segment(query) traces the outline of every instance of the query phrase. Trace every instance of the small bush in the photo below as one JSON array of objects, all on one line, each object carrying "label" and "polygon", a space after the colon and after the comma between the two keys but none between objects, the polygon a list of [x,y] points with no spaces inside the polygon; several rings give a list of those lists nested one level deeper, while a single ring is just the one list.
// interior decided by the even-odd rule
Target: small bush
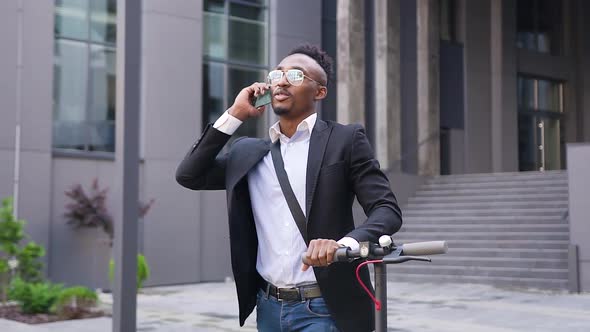
[{"label": "small bush", "polygon": [[37,283],[43,281],[43,277],[42,273],[43,265],[39,259],[45,255],[45,249],[41,246],[32,241],[25,245],[22,249],[16,256],[19,263],[17,271],[17,275],[25,281],[32,283]]},{"label": "small bush", "polygon": [[53,284],[48,282],[36,283],[29,283],[19,278],[15,278],[11,283],[9,290],[9,298],[17,302],[20,307],[22,312],[26,314],[49,313],[51,308],[64,288],[62,284]]},{"label": "small bush", "polygon": [[93,307],[95,306],[98,300],[97,294],[93,291],[85,287],[77,286],[73,287],[67,288],[60,292],[51,310],[53,312],[65,319],[74,319],[79,318],[89,311]]},{"label": "small bush", "polygon": [[[142,288],[145,281],[149,278],[150,274],[150,270],[146,259],[144,255],[138,253],[137,262],[137,289]],[[109,263],[109,279],[112,284],[114,278],[114,274],[115,264],[112,258]]]}]

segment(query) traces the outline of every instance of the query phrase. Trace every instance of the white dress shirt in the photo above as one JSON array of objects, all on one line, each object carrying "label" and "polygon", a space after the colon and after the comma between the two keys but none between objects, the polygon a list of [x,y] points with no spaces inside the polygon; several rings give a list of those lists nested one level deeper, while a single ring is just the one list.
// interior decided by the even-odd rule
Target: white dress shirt
[{"label": "white dress shirt", "polygon": [[[301,254],[307,251],[307,247],[300,233],[282,192],[274,167],[270,151],[260,162],[248,172],[248,184],[258,241],[257,271],[267,281],[279,287],[291,287],[314,283],[316,279],[312,268],[301,272]],[[284,166],[294,193],[299,204],[305,214],[306,188],[306,172],[310,139],[317,117],[315,113],[302,121],[298,126],[295,134],[290,138],[281,133],[279,123],[275,123],[269,130],[269,134],[272,144],[280,139],[281,152],[284,162]],[[242,123],[239,119],[235,118],[226,111],[214,124],[215,128],[229,135],[233,134]],[[345,237],[337,243],[356,249],[359,245],[355,238]]]}]

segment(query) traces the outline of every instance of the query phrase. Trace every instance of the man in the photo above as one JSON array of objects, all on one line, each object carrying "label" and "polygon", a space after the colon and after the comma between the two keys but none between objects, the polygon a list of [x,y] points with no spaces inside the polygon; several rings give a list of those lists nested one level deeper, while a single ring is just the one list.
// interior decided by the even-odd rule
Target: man
[{"label": "man", "polygon": [[[240,311],[240,326],[257,305],[257,324],[259,331],[372,331],[374,327],[373,304],[356,279],[355,270],[359,262],[331,264],[335,250],[342,245],[357,249],[361,241],[377,242],[381,235],[395,233],[401,226],[401,213],[386,177],[380,169],[361,125],[345,125],[317,119],[316,104],[326,97],[328,78],[332,70],[332,59],[316,46],[305,45],[292,50],[268,76],[268,83],[255,83],[241,90],[231,107],[212,125],[207,126],[198,142],[194,144],[177,169],[176,178],[182,186],[196,190],[227,190],[232,267],[236,285]],[[272,92],[272,107],[280,120],[269,129],[270,140],[251,138],[238,138],[224,156],[217,156],[240,124],[247,119],[260,116],[266,107],[255,108],[251,101],[269,88]],[[355,195],[369,218],[355,230],[352,206]],[[297,224],[295,211],[300,208],[304,215],[304,226]],[[368,269],[364,268],[361,276],[365,284],[370,285]],[[289,200],[283,193],[289,185],[296,199]],[[300,262],[304,251],[312,268]],[[283,167],[287,175],[278,180]]]}]

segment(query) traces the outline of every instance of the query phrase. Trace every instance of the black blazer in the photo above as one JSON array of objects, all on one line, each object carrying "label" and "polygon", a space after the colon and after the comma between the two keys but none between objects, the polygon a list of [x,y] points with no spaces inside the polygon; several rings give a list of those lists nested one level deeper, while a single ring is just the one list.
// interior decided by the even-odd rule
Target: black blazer
[{"label": "black blazer", "polygon": [[[309,240],[318,238],[339,240],[346,235],[360,241],[377,241],[382,234],[394,234],[402,226],[401,213],[387,178],[381,170],[361,125],[345,125],[317,119],[310,140],[306,180],[306,201],[307,231]],[[237,289],[240,326],[244,323],[256,305],[256,293],[262,279],[256,269],[258,242],[248,189],[247,174],[270,150],[270,141],[254,138],[238,138],[231,146],[228,152],[221,156],[217,156],[230,137],[209,125],[178,167],[175,179],[183,186],[195,190],[226,190],[227,195],[232,267]],[[358,263],[333,263],[327,267],[315,267],[314,272],[324,298],[340,331],[372,331],[374,327],[374,305],[358,283],[355,276]],[[369,218],[355,230],[352,208],[355,195]],[[365,284],[370,287],[369,269],[363,268],[362,275]]]}]

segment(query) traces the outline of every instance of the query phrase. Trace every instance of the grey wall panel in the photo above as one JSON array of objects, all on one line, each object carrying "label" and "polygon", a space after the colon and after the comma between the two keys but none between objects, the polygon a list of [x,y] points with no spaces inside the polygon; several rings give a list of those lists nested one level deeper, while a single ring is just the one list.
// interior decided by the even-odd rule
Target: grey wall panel
[{"label": "grey wall panel", "polygon": [[[51,156],[50,152],[39,152],[21,151],[19,202],[19,218],[23,218],[27,221],[26,230],[33,240],[47,249],[49,245],[50,237],[51,207]],[[46,263],[48,258],[44,258]]]},{"label": "grey wall panel", "polygon": [[402,216],[403,214],[403,208],[407,203],[409,198],[413,196],[416,192],[420,185],[424,183],[426,177],[415,175],[413,174],[388,172],[385,174],[389,177],[390,184],[392,191],[395,195],[399,205],[402,209]]},{"label": "grey wall panel", "polygon": [[514,172],[518,171],[518,136],[517,83],[517,58],[515,45],[516,43],[516,6],[514,2],[506,1],[502,1],[502,19],[501,23],[496,22],[493,24],[502,24],[502,82],[502,87],[501,94],[502,98],[501,129],[501,150],[502,155],[501,168],[502,172]]},{"label": "grey wall panel", "polygon": [[590,144],[567,144],[567,151],[568,176],[569,190],[569,212],[570,234],[570,243],[578,246],[580,287],[582,292],[586,292],[590,291],[590,244],[588,240],[590,237],[590,206],[588,203],[588,197],[590,193],[590,174],[588,171],[588,165],[590,165]]},{"label": "grey wall panel", "polygon": [[[52,124],[52,107],[53,103],[52,96],[52,79],[53,75],[54,5],[54,1],[24,1],[23,62],[22,118],[22,149],[38,150],[47,152],[51,150]],[[37,166],[45,168],[49,167],[48,163]]]},{"label": "grey wall panel", "polygon": [[277,35],[276,46],[276,54],[277,56],[275,62],[271,61],[270,67],[274,67],[288,54],[290,50],[304,43],[308,43],[317,44],[320,39],[297,37],[287,36],[281,35]]},{"label": "grey wall panel", "polygon": [[491,119],[490,44],[490,0],[483,1],[465,1],[465,8],[465,118],[465,143],[466,173],[472,173],[491,172]]},{"label": "grey wall panel", "polygon": [[151,12],[168,15],[196,19],[200,18],[203,6],[203,0],[176,0],[172,1],[154,0],[145,0],[143,3],[143,12]]},{"label": "grey wall panel", "polygon": [[270,0],[270,66],[273,67],[293,48],[303,43],[308,43],[321,45],[321,1],[310,0],[298,1],[288,1]]},{"label": "grey wall panel", "polygon": [[463,47],[459,44],[454,44],[441,39],[440,50],[440,126],[446,128],[463,129],[464,125],[464,98]]},{"label": "grey wall panel", "polygon": [[0,148],[0,200],[13,195],[13,188],[14,170],[13,166],[14,164],[14,151]]},{"label": "grey wall panel", "polygon": [[200,251],[200,240],[209,236],[201,231],[200,208],[200,193],[192,192],[176,183],[174,176],[177,165],[201,132],[202,78],[202,1],[152,1],[146,4],[143,17],[142,90],[142,149],[145,162],[140,184],[140,196],[145,201],[154,198],[155,203],[140,227],[140,233],[143,226],[143,237],[140,241],[153,274],[146,285],[155,285],[194,282],[200,281],[201,266],[212,263],[203,260]]},{"label": "grey wall panel", "polygon": [[204,207],[200,203],[200,194],[181,187],[175,182],[174,177],[177,161],[170,161],[150,160],[144,167],[144,191],[143,196],[147,199],[155,198],[155,202],[144,221],[144,236],[145,254],[151,268],[152,276],[147,285],[198,282],[202,266],[215,263],[213,260],[200,259],[200,241],[211,234],[202,233],[199,217],[199,211]]},{"label": "grey wall panel", "polygon": [[579,0],[580,16],[579,14],[580,22],[578,25],[580,40],[579,62],[580,66],[579,70],[582,77],[580,86],[578,92],[581,96],[580,100],[579,111],[583,113],[581,117],[582,121],[583,131],[578,137],[585,142],[590,142],[590,40],[589,36],[590,32],[590,20],[586,19],[590,16],[590,2]]},{"label": "grey wall panel", "polygon": [[187,19],[151,13],[144,15],[144,39],[142,61],[143,100],[142,121],[144,125],[142,129],[144,159],[162,159],[178,161],[188,149],[192,141],[197,137],[201,127],[200,113],[201,107],[202,66],[201,23],[196,19]]},{"label": "grey wall panel", "polygon": [[200,209],[201,232],[205,236],[201,237],[200,242],[200,247],[202,260],[201,273],[201,281],[217,281],[222,280],[227,276],[233,277],[231,268],[230,251],[229,230],[227,212],[226,191],[208,191],[201,193],[201,206],[204,207]]},{"label": "grey wall panel", "polygon": [[[0,124],[0,149],[12,149],[14,145],[16,113],[16,62],[17,36],[16,32],[17,22],[17,0],[8,0],[6,1],[0,1],[0,46],[0,74],[0,113],[1,119]],[[2,168],[10,165],[2,164]]]},{"label": "grey wall panel", "polygon": [[[402,128],[401,138],[402,150],[402,160],[398,161],[401,165],[402,170],[407,173],[413,174],[417,173],[417,82],[417,37],[416,2],[411,0],[400,0],[400,67],[400,82],[403,82],[400,87],[401,107],[402,112],[401,116]],[[392,168],[396,168],[400,166],[392,166]]]}]

